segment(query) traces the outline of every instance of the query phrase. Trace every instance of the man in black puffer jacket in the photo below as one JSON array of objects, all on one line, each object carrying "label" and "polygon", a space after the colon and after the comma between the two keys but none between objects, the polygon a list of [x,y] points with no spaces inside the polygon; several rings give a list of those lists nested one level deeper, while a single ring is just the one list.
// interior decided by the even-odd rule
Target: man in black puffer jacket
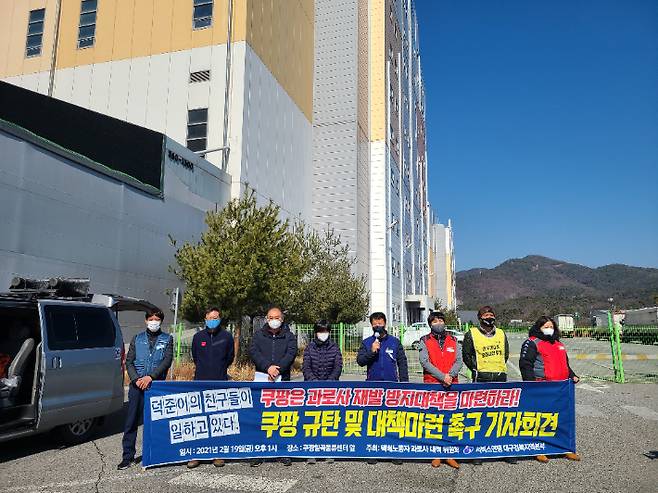
[{"label": "man in black puffer jacket", "polygon": [[298,350],[296,335],[283,327],[283,312],[277,307],[272,307],[267,314],[267,322],[261,330],[255,330],[250,349],[250,355],[257,371],[268,374],[270,381],[276,381],[280,375],[282,381],[290,381],[290,371]]},{"label": "man in black puffer jacket", "polygon": [[315,381],[319,380],[330,381],[338,381],[342,371],[342,356],[339,347],[333,340],[329,339],[330,327],[327,321],[322,320],[316,323],[314,327],[315,337],[309,343],[304,351],[302,368],[305,381]]}]

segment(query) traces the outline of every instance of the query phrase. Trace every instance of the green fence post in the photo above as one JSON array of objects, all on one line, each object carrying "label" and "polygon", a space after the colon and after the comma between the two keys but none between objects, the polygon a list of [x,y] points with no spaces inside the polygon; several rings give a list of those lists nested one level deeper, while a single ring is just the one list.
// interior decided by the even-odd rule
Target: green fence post
[{"label": "green fence post", "polygon": [[341,354],[344,354],[344,325],[341,321],[341,323],[339,323],[339,346]]},{"label": "green fence post", "polygon": [[617,383],[625,383],[625,375],[624,373],[623,362],[621,344],[619,332],[619,327],[609,313],[609,319],[612,318],[612,324],[614,335],[616,351],[617,363]]},{"label": "green fence post", "polygon": [[615,336],[614,324],[612,318],[611,312],[609,310],[607,313],[607,318],[611,351],[612,360],[614,372],[614,382],[620,383],[621,376],[619,370],[619,352],[617,346],[617,342]]},{"label": "green fence post", "polygon": [[[463,365],[463,368],[465,368],[467,376],[467,378],[470,380],[468,381],[472,381],[472,373],[470,369],[465,365]],[[465,328],[464,333],[467,333],[470,329],[470,323],[468,322],[465,323]]]}]

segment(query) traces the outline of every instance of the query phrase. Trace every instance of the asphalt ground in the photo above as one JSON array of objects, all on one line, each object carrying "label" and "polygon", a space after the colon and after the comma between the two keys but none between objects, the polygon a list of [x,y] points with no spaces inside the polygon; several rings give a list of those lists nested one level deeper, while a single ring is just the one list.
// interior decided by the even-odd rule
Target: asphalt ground
[{"label": "asphalt ground", "polygon": [[221,469],[205,464],[190,472],[183,466],[166,466],[145,471],[137,465],[123,471],[115,470],[121,455],[122,412],[110,416],[93,442],[61,449],[49,434],[0,444],[0,491],[17,493],[102,492],[269,492],[369,492],[421,493],[430,492],[594,492],[616,491],[658,492],[658,384],[614,384],[599,382],[585,382],[577,385],[577,447],[583,461],[574,462],[563,459],[552,459],[545,465],[528,458],[513,464],[498,460],[475,465],[464,462],[458,471],[444,465],[434,470],[427,462],[407,462],[399,466],[384,461],[372,466],[362,461],[351,460],[329,463],[321,461],[314,465],[297,460],[289,468],[273,461],[252,469],[246,462],[230,462]]}]

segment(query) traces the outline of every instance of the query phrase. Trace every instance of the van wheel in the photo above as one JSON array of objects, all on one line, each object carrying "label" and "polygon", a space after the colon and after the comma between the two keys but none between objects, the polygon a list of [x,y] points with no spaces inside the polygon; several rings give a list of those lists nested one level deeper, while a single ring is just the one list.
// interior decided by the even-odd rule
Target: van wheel
[{"label": "van wheel", "polygon": [[74,445],[88,441],[93,434],[95,430],[98,419],[96,418],[87,418],[85,419],[79,420],[59,427],[55,429],[55,433],[60,441],[68,445]]}]

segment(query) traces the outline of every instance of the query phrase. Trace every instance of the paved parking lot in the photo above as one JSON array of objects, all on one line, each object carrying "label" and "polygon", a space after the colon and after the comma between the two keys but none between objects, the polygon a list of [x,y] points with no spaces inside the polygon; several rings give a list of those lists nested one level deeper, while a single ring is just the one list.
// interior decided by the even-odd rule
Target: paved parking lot
[{"label": "paved parking lot", "polygon": [[400,467],[384,461],[372,466],[360,461],[319,462],[313,466],[300,461],[287,468],[277,463],[267,463],[256,469],[242,462],[233,462],[220,469],[208,464],[190,472],[182,466],[168,466],[145,471],[136,466],[124,471],[115,470],[120,457],[122,413],[111,416],[95,441],[68,448],[58,448],[49,435],[3,443],[0,449],[0,491],[16,493],[101,492],[194,492],[205,491],[228,492],[369,492],[421,493],[439,491],[472,492],[534,492],[615,491],[656,492],[658,477],[658,384],[614,384],[586,382],[577,386],[577,435],[578,451],[584,459],[578,463],[556,458],[544,465],[528,458],[514,465],[499,461],[486,462],[479,466],[464,463],[458,472],[445,466],[433,470],[427,462],[406,462]]}]

